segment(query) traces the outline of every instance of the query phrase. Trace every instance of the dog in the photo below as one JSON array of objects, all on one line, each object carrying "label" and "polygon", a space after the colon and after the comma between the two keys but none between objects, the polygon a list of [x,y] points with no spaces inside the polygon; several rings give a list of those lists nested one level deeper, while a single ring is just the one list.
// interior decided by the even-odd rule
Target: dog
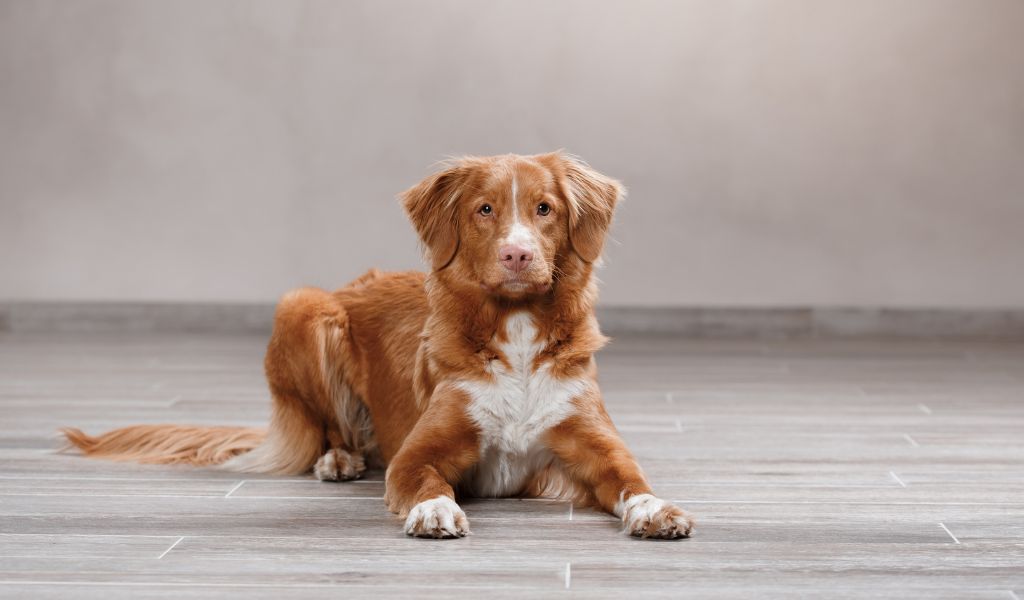
[{"label": "dog", "polygon": [[70,444],[87,456],[144,462],[219,465],[233,471],[290,474],[312,471],[322,481],[358,479],[368,467],[385,468],[386,507],[403,518],[406,535],[433,538],[457,538],[469,534],[469,523],[456,497],[550,497],[599,508],[620,518],[628,534],[645,538],[688,538],[694,521],[686,511],[655,496],[642,471],[606,413],[596,379],[594,353],[606,343],[593,313],[597,294],[594,270],[623,187],[575,157],[556,152],[530,156],[467,157],[447,162],[441,170],[399,196],[422,242],[431,273],[368,273],[333,293],[309,287],[287,293],[278,305],[264,364],[274,406],[269,429],[148,425],[126,427],[94,438],[72,428],[63,430]]}]

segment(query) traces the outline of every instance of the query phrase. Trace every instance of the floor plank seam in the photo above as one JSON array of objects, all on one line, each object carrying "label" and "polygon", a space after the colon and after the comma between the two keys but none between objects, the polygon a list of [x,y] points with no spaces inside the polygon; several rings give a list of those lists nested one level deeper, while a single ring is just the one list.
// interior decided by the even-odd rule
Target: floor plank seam
[{"label": "floor plank seam", "polygon": [[955,544],[960,545],[961,543],[959,539],[955,536],[943,522],[938,522],[939,526],[945,531],[954,542]]},{"label": "floor plank seam", "polygon": [[[219,494],[151,494],[147,493],[133,494],[99,494],[61,493],[49,492],[47,493],[0,493],[0,497],[68,497],[79,498],[83,497],[96,498],[166,498],[189,499],[205,499],[226,497]],[[273,496],[254,495],[250,496],[231,496],[231,499],[264,500],[378,500],[384,500],[383,496]],[[538,499],[521,499],[525,500],[540,500]]]},{"label": "floor plank seam", "polygon": [[890,470],[889,473],[891,476],[901,487],[906,488],[908,487],[906,483],[902,481],[899,477],[895,472]]},{"label": "floor plank seam", "polygon": [[[768,500],[730,499],[702,499],[676,498],[671,502],[691,504],[798,505],[838,505],[861,506],[984,506],[1015,507],[1024,506],[1024,502],[990,502],[892,501],[824,500]],[[384,496],[231,496],[231,500],[311,500],[346,501],[384,501]],[[127,498],[206,499],[222,497],[218,495],[148,494],[91,494],[84,497],[95,498]],[[0,493],[0,497],[69,497],[82,498],[83,494],[31,493],[20,493],[10,494]],[[529,502],[553,502],[549,499],[524,498],[515,500]]]},{"label": "floor plank seam", "polygon": [[[194,582],[180,581],[103,581],[81,580],[27,580],[5,579],[0,581],[0,585],[53,586],[127,587],[186,587],[209,588],[246,588],[331,589],[355,587],[362,588],[385,588],[389,587],[400,588],[398,585],[388,586],[377,583],[348,582],[319,584],[290,581],[280,583],[268,582],[249,583],[244,581],[226,582],[198,581]],[[432,589],[465,590],[494,590],[494,584],[467,585],[463,584],[446,584]],[[510,589],[535,590],[550,589],[550,585],[543,586],[516,586]]]},{"label": "floor plank seam", "polygon": [[242,480],[230,490],[226,493],[224,497],[227,498],[231,497],[233,493],[243,486],[246,482],[246,480]]},{"label": "floor plank seam", "polygon": [[[91,534],[69,533],[61,533],[60,537],[117,537],[140,538],[173,538],[178,536],[169,535],[149,534],[115,534],[99,533]],[[14,533],[0,532],[0,536],[46,536],[51,537],[56,534],[38,533]]]},{"label": "floor plank seam", "polygon": [[910,501],[863,501],[829,500],[789,501],[773,500],[739,500],[735,499],[721,500],[673,499],[672,503],[707,504],[746,504],[769,505],[839,505],[862,506],[983,506],[1016,507],[1024,506],[1024,502],[942,502],[926,501],[922,502]]},{"label": "floor plank seam", "polygon": [[170,552],[179,544],[185,539],[185,536],[181,536],[168,548],[158,557],[158,560],[162,559]]},{"label": "floor plank seam", "polygon": [[[60,480],[65,481],[87,481],[106,482],[110,481],[145,482],[195,482],[224,483],[238,480],[234,477],[228,478],[207,478],[195,477],[165,478],[161,477],[153,478],[142,477],[102,476],[81,476],[61,475]],[[317,480],[311,479],[284,478],[278,479],[258,479],[245,481],[256,481],[260,483],[303,483],[320,484]],[[22,475],[6,475],[0,475],[0,480],[41,480],[48,481],[53,480],[54,476]],[[346,484],[361,483],[383,483],[383,481],[374,481],[353,481],[345,482]]]},{"label": "floor plank seam", "polygon": [[[861,506],[984,506],[1015,507],[1024,506],[1024,502],[934,501],[883,501],[841,500],[758,500],[727,498],[710,499],[676,498],[671,501],[677,503],[702,504],[745,504],[768,505],[838,505]],[[83,497],[94,498],[123,498],[206,499],[222,497],[218,494],[195,495],[179,494],[91,494],[87,495],[63,493],[0,493],[0,497],[46,497],[59,498],[70,497],[79,498]],[[250,496],[231,496],[231,500],[299,500],[356,501],[384,501],[384,496],[273,496],[254,495]],[[513,499],[525,502],[554,502],[550,499],[535,498]]]}]

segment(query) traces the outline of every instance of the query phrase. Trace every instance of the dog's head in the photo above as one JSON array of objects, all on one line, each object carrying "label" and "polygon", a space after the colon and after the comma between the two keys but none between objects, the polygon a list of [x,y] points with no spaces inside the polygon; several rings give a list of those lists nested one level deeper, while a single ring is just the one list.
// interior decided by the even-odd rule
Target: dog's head
[{"label": "dog's head", "polygon": [[581,161],[559,152],[549,154],[530,156],[469,157],[451,161],[445,168],[402,194],[402,202],[426,249],[434,271],[446,270],[457,283],[477,285],[493,295],[515,298],[547,292],[561,274],[571,270],[567,260],[591,264],[599,258],[616,203],[624,191],[619,183],[598,173]]}]

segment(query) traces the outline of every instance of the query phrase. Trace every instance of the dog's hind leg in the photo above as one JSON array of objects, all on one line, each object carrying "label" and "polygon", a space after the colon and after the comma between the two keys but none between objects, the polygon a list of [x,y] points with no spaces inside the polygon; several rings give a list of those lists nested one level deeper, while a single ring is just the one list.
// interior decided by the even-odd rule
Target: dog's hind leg
[{"label": "dog's hind leg", "polygon": [[332,372],[339,381],[334,385],[329,385],[332,406],[336,425],[328,428],[327,435],[328,451],[317,460],[313,470],[316,477],[322,481],[347,481],[360,478],[366,469],[367,454],[373,454],[376,449],[371,421],[366,407],[355,395],[344,381],[340,366],[336,365],[327,365],[327,371]]},{"label": "dog's hind leg", "polygon": [[268,383],[274,398],[274,412],[266,441],[250,453],[239,456],[223,466],[228,470],[290,474],[308,472],[312,467],[319,478],[330,480],[354,479],[365,469],[361,454],[374,447],[372,429],[363,431],[370,422],[365,407],[354,394],[345,372],[358,372],[355,353],[350,341],[348,316],[342,304],[331,294],[315,288],[302,288],[286,295],[277,306],[274,329],[268,348],[265,363]]},{"label": "dog's hind leg", "polygon": [[329,304],[334,310],[322,310],[317,321],[316,345],[320,373],[322,378],[323,410],[326,420],[324,431],[327,451],[313,465],[313,473],[320,481],[347,481],[360,478],[367,468],[367,459],[376,456],[376,446],[372,422],[367,408],[355,392],[348,377],[357,367],[357,357],[348,330],[348,319],[342,307],[333,298]]}]

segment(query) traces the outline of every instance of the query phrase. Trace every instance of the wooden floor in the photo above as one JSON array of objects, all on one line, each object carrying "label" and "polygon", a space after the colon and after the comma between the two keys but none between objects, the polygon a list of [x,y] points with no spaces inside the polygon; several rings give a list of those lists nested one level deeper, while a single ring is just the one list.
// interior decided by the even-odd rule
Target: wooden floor
[{"label": "wooden floor", "polygon": [[1013,600],[1024,597],[1024,346],[1005,344],[854,341],[704,341],[620,338],[599,357],[609,410],[660,494],[679,502],[699,517],[694,538],[673,542],[640,541],[623,536],[612,517],[547,501],[488,500],[465,503],[474,534],[459,541],[408,540],[383,507],[381,473],[355,483],[320,483],[308,477],[247,477],[210,471],[108,463],[55,453],[54,428],[71,423],[92,432],[139,422],[264,424],[269,411],[261,370],[263,338],[147,335],[115,336],[4,334],[0,343],[0,594],[10,598],[238,596],[251,598],[346,597],[559,597],[563,596],[745,598],[956,598]]}]

